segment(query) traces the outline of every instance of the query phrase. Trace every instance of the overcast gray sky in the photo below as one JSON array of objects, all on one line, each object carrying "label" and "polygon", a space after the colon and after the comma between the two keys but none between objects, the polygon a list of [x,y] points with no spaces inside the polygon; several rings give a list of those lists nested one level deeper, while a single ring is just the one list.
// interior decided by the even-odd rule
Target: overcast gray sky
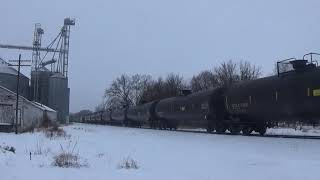
[{"label": "overcast gray sky", "polygon": [[[94,0],[87,1],[73,0],[2,0],[0,8],[0,44],[13,44],[32,45],[34,23],[41,23],[45,31],[43,45],[48,44],[57,34],[62,26],[64,17],[71,17],[76,18],[76,26],[72,28],[70,51],[69,84],[71,91],[71,98],[70,111],[74,112],[83,109],[93,109],[101,100],[104,90],[114,78],[123,73],[134,74],[134,73],[149,74],[154,76],[165,75],[171,72],[178,73],[188,78],[202,70],[211,69],[221,62],[229,59],[238,60],[246,60],[261,66],[265,75],[270,74],[276,60],[294,56],[299,57],[310,51],[320,52],[320,0],[225,0],[221,1],[209,0]],[[0,49],[0,57],[7,59],[17,58],[19,51]],[[24,52],[22,56],[26,59],[31,59],[31,52]]]}]

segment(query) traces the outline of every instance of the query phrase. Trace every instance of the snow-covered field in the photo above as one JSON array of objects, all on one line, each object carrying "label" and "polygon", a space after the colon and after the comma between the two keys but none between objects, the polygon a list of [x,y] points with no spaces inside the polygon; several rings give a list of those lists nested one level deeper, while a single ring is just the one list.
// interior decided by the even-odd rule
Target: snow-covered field
[{"label": "snow-covered field", "polygon": [[[0,146],[12,146],[16,148],[16,153],[11,152],[0,149],[0,180],[44,180],[115,180],[119,179],[142,180],[220,180],[251,179],[268,180],[273,179],[307,180],[312,179],[316,180],[320,179],[320,140],[302,139],[293,139],[237,136],[165,131],[92,125],[74,124],[63,128],[71,137],[49,139],[41,132],[16,135],[14,134],[0,133]],[[78,168],[61,168],[53,166],[53,157],[61,152],[61,147],[66,151],[72,151],[79,154],[82,167]],[[125,159],[132,159],[136,161],[139,169],[122,169],[118,167],[123,164]],[[283,133],[283,130],[269,130],[268,134]],[[30,161],[30,152],[33,153]]]}]

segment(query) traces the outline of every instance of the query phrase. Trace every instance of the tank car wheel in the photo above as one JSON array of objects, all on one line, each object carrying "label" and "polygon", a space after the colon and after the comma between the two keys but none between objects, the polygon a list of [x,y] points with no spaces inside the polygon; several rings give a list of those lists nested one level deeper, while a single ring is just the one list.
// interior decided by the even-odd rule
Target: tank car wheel
[{"label": "tank car wheel", "polygon": [[242,129],[242,134],[245,135],[249,135],[253,132],[253,128],[250,126],[244,126]]},{"label": "tank car wheel", "polygon": [[207,123],[207,128],[206,129],[207,133],[212,133],[214,130],[214,125],[212,123],[213,120],[211,119],[213,119],[211,115],[210,114],[206,114],[204,118]]},{"label": "tank car wheel", "polygon": [[219,124],[216,125],[216,133],[221,134],[226,133],[224,132],[228,129],[225,127],[225,125],[219,123]]},{"label": "tank car wheel", "polygon": [[159,121],[155,121],[153,124],[153,129],[160,129],[160,122]]},{"label": "tank car wheel", "polygon": [[166,130],[166,125],[165,121],[160,121],[160,130]]},{"label": "tank car wheel", "polygon": [[127,120],[125,121],[124,122],[124,126],[127,127],[133,127],[131,125],[133,124],[128,120]]},{"label": "tank car wheel", "polygon": [[229,129],[231,134],[235,135],[240,133],[241,130],[239,125],[235,124],[232,125],[231,124]]},{"label": "tank car wheel", "polygon": [[160,120],[157,125],[157,129],[162,130],[162,122]]},{"label": "tank car wheel", "polygon": [[149,125],[151,129],[156,129],[155,121],[153,120],[149,120],[150,124],[149,122]]},{"label": "tank car wheel", "polygon": [[212,133],[214,129],[211,124],[208,124],[207,128],[206,129],[207,133]]},{"label": "tank car wheel", "polygon": [[265,126],[261,127],[259,127],[258,131],[261,136],[262,136],[266,133],[267,127]]},{"label": "tank car wheel", "polygon": [[163,122],[161,122],[160,125],[160,130],[165,130],[165,127]]},{"label": "tank car wheel", "polygon": [[162,130],[162,122],[160,121],[159,120],[157,128],[160,130]]}]

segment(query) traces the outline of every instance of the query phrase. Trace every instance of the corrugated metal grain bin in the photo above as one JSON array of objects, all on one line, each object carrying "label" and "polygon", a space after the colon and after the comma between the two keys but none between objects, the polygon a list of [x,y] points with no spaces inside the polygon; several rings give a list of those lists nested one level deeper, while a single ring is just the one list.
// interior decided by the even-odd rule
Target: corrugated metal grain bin
[{"label": "corrugated metal grain bin", "polygon": [[63,75],[59,73],[56,73],[50,77],[49,80],[49,106],[57,111],[58,111],[58,120],[63,123],[68,123],[69,111],[69,95],[70,91],[68,87],[68,79],[63,76]]},{"label": "corrugated metal grain bin", "polygon": [[52,121],[57,121],[57,112],[54,110],[46,106],[39,103],[30,101],[23,97],[19,96],[18,118],[18,122],[16,124],[16,116],[15,114],[16,110],[15,106],[16,102],[16,93],[0,85],[0,131],[5,131],[9,132],[14,131],[14,125],[17,124],[19,133],[25,131],[33,127],[39,127],[43,121],[48,119]]},{"label": "corrugated metal grain bin", "polygon": [[32,71],[31,74],[31,90],[30,95],[31,93],[31,99],[35,101],[45,105],[49,105],[48,102],[49,102],[48,99],[49,93],[48,95],[49,87],[49,77],[50,77],[52,73],[46,69],[45,68],[41,68],[36,71]]},{"label": "corrugated metal grain bin", "polygon": [[[17,80],[18,71],[15,69],[9,66],[8,65],[6,62],[0,59],[0,86],[2,86],[14,92],[16,92]],[[29,94],[29,78],[20,73],[19,90],[19,94],[24,97],[30,99]]]}]

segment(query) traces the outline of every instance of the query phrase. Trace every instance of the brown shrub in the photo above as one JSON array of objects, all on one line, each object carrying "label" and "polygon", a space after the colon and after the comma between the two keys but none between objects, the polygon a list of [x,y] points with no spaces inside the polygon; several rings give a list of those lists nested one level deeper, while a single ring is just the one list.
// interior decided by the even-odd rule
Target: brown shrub
[{"label": "brown shrub", "polygon": [[74,145],[71,144],[71,140],[65,149],[64,149],[60,143],[61,151],[58,155],[54,156],[54,160],[52,164],[54,166],[65,168],[74,168],[87,167],[88,165],[86,162],[81,164],[79,154],[74,152],[77,145],[77,141]]},{"label": "brown shrub", "polygon": [[67,168],[80,168],[81,166],[81,164],[79,162],[79,156],[76,154],[74,154],[66,152],[63,152],[58,155],[54,157],[54,160],[53,165],[58,167]]},{"label": "brown shrub", "polygon": [[4,145],[6,146],[1,147],[3,146],[0,146],[0,150],[2,150],[3,152],[7,152],[5,151],[15,153],[16,149],[12,146]]},{"label": "brown shrub", "polygon": [[62,128],[55,126],[53,127],[51,127],[43,130],[45,134],[46,137],[52,139],[61,137],[66,138],[70,138],[70,134],[69,136]]},{"label": "brown shrub", "polygon": [[137,161],[136,161],[130,157],[128,157],[124,159],[118,166],[119,169],[138,169],[139,167],[137,163]]}]

